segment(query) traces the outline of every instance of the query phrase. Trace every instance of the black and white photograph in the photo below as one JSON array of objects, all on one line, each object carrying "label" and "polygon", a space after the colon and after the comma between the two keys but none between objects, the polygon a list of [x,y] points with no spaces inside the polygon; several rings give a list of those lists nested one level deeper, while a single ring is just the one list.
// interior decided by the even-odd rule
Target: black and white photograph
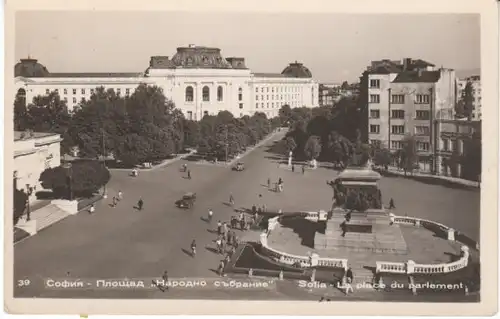
[{"label": "black and white photograph", "polygon": [[[492,205],[485,205],[485,184],[497,188],[498,110],[485,97],[482,26],[480,13],[361,13],[280,11],[110,10],[18,10],[13,15],[12,59],[6,61],[10,116],[6,116],[12,152],[6,150],[5,185],[12,185],[12,207],[6,210],[7,245],[13,254],[4,258],[13,272],[5,280],[17,305],[34,300],[39,303],[49,300],[95,302],[160,300],[248,301],[307,301],[321,307],[328,302],[361,311],[359,302],[410,303],[415,315],[428,304],[449,307],[477,306],[492,296],[484,292],[484,258],[499,252],[482,248],[496,246],[496,192],[488,197]],[[493,151],[493,168],[485,174],[485,147]],[[485,216],[495,243],[485,243]]]}]

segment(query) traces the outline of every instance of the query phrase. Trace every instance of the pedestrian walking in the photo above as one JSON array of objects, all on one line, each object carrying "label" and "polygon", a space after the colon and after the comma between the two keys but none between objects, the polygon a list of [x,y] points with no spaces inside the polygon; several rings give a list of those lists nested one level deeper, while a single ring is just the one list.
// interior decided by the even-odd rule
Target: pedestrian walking
[{"label": "pedestrian walking", "polygon": [[269,190],[271,187],[271,180],[269,177],[267,180],[267,186]]},{"label": "pedestrian walking", "polygon": [[240,220],[240,228],[241,230],[245,230],[245,219],[241,219],[243,220]]},{"label": "pedestrian walking", "polygon": [[117,198],[114,196],[113,195],[112,202],[112,207],[116,207],[117,203]]},{"label": "pedestrian walking", "polygon": [[293,163],[292,165],[292,172],[296,171],[295,170],[295,167]]},{"label": "pedestrian walking", "polygon": [[121,190],[119,190],[118,193],[118,201],[122,200],[123,196],[123,194]]},{"label": "pedestrian walking", "polygon": [[217,224],[217,231],[218,235],[221,235],[222,233],[222,224],[220,220],[219,220]]},{"label": "pedestrian walking", "polygon": [[227,235],[227,244],[231,246],[232,246],[233,242],[232,232],[228,232]]},{"label": "pedestrian walking", "polygon": [[353,290],[352,284],[353,286],[353,273],[351,268],[349,267],[346,273],[346,282],[345,293],[346,295],[349,294],[349,290],[351,292],[355,292]]},{"label": "pedestrian walking", "polygon": [[217,251],[220,255],[222,252],[222,239],[220,237],[216,240]]},{"label": "pedestrian walking", "polygon": [[187,174],[188,179],[191,179],[191,171],[189,170],[188,169]]},{"label": "pedestrian walking", "polygon": [[138,209],[141,211],[143,209],[144,203],[143,199],[141,197],[138,202]]},{"label": "pedestrian walking", "polygon": [[395,209],[395,206],[393,198],[391,198],[390,201],[389,205],[389,209]]},{"label": "pedestrian walking", "polygon": [[222,259],[219,264],[218,270],[218,274],[222,277],[224,274],[224,262]]},{"label": "pedestrian walking", "polygon": [[95,212],[95,206],[96,205],[92,204],[89,209],[89,213],[92,214]]},{"label": "pedestrian walking", "polygon": [[232,192],[229,197],[229,203],[232,205],[234,205],[234,198]]},{"label": "pedestrian walking", "polygon": [[208,222],[211,223],[213,216],[213,212],[210,208],[208,214]]},{"label": "pedestrian walking", "polygon": [[302,165],[302,174],[305,174],[305,165]]},{"label": "pedestrian walking", "polygon": [[163,288],[167,290],[169,289],[169,285],[168,281],[169,283],[168,271],[165,271],[162,277],[163,281]]}]

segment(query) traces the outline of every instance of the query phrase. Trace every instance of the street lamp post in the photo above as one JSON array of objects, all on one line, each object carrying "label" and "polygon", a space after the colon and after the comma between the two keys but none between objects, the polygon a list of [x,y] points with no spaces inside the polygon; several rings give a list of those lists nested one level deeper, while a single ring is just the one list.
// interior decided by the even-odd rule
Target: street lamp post
[{"label": "street lamp post", "polygon": [[62,167],[66,169],[67,176],[68,190],[68,198],[70,201],[73,200],[72,181],[72,164],[70,163],[65,163]]}]

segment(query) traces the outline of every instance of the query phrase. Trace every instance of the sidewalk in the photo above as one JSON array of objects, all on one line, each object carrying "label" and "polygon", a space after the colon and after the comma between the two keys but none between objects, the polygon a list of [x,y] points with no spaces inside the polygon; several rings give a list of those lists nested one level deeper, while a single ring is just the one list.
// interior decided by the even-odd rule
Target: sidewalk
[{"label": "sidewalk", "polygon": [[[149,168],[140,167],[136,168],[140,171],[144,172],[153,171],[159,168],[166,166],[183,159],[196,153],[198,152],[196,150],[192,150],[188,153],[182,154],[180,154],[173,158],[165,160],[161,163],[153,166]],[[132,171],[133,168],[109,168],[110,171]]]},{"label": "sidewalk", "polygon": [[232,167],[236,163],[241,160],[250,153],[257,148],[265,144],[274,138],[275,138],[281,134],[286,135],[287,129],[282,128],[281,131],[275,130],[267,135],[266,137],[259,142],[253,146],[248,148],[245,152],[239,154],[234,158],[231,161],[227,162],[222,161],[215,163],[203,160],[197,161],[192,164],[199,165],[205,165],[225,167]]},{"label": "sidewalk", "polygon": [[417,171],[407,172],[406,177],[403,170],[399,170],[398,168],[389,166],[388,170],[382,169],[377,169],[375,170],[383,174],[387,174],[401,176],[408,178],[420,178],[432,180],[439,180],[451,183],[469,187],[480,188],[480,182],[472,181],[449,176],[433,175],[429,173],[421,173]]}]

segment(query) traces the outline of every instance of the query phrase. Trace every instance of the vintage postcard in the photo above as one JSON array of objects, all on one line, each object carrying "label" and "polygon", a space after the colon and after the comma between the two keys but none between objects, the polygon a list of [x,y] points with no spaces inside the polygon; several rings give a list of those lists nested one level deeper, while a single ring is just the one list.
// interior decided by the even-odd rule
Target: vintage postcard
[{"label": "vintage postcard", "polygon": [[494,1],[420,1],[416,3],[396,1],[119,1],[24,1],[6,3],[5,130],[5,310],[10,313],[37,314],[220,314],[359,315],[491,315],[497,312],[498,40],[498,8]]}]

